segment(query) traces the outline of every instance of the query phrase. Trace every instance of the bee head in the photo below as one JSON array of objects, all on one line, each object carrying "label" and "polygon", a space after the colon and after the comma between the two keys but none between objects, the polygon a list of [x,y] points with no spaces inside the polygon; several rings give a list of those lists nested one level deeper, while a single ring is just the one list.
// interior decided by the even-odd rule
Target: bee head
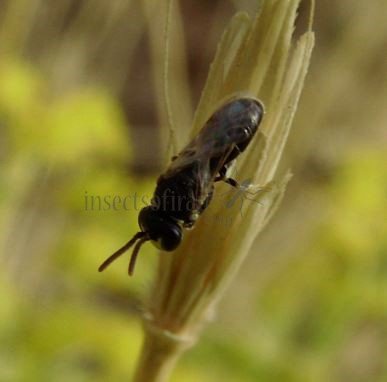
[{"label": "bee head", "polygon": [[141,231],[136,233],[126,244],[115,252],[103,262],[99,268],[100,272],[104,270],[113,262],[124,253],[130,249],[134,244],[134,248],[130,260],[128,270],[129,275],[133,275],[137,256],[142,245],[147,241],[151,241],[159,248],[166,251],[172,251],[178,247],[182,239],[182,229],[177,222],[164,215],[153,207],[149,206],[142,209],[139,215],[139,224],[141,228]]},{"label": "bee head", "polygon": [[182,239],[182,228],[178,223],[167,216],[160,211],[151,206],[141,209],[138,220],[142,231],[145,232],[154,245],[160,249],[166,251],[173,251],[178,247]]}]

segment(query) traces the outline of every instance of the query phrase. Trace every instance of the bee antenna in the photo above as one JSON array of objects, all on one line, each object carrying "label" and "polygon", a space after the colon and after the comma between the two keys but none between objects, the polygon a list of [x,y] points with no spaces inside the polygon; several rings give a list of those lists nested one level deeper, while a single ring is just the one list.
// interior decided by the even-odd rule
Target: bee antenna
[{"label": "bee antenna", "polygon": [[115,252],[102,263],[98,269],[99,272],[102,272],[104,270],[113,262],[124,253],[138,240],[144,238],[145,234],[147,233],[141,231],[137,233],[136,233],[130,241],[129,241],[122,247]]},{"label": "bee antenna", "polygon": [[146,236],[144,237],[142,237],[136,244],[133,250],[130,261],[128,269],[128,273],[131,277],[133,274],[137,257],[138,254],[141,247],[146,241],[151,240]]}]

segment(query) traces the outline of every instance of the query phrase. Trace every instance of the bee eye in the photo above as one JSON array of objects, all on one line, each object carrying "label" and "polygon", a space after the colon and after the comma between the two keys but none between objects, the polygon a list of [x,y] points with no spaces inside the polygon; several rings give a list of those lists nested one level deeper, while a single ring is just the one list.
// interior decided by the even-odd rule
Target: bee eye
[{"label": "bee eye", "polygon": [[160,249],[166,251],[172,251],[178,247],[182,239],[182,229],[177,222],[167,216],[162,212],[151,207],[144,207],[139,214],[139,223],[143,232],[146,232],[155,246]]},{"label": "bee eye", "polygon": [[160,242],[161,249],[167,251],[172,251],[176,249],[180,243],[182,239],[182,229],[177,224],[173,223],[170,224],[165,226],[164,229],[165,229],[158,241],[159,242]]},{"label": "bee eye", "polygon": [[180,243],[182,239],[182,232],[179,226],[178,227],[177,225],[178,229],[176,229],[176,225],[172,226],[172,225],[162,233],[162,236],[159,236],[156,240],[152,240],[153,245],[157,248],[161,250],[168,251],[172,251],[176,249]]}]

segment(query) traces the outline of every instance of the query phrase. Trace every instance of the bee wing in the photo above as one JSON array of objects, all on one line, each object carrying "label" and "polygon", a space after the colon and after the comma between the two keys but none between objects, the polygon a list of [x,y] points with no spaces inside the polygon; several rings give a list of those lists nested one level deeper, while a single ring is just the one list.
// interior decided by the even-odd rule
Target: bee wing
[{"label": "bee wing", "polygon": [[[218,158],[220,159],[226,155],[232,145],[236,146],[243,151],[243,150],[257,130],[262,118],[264,111],[262,104],[256,99],[248,97],[232,98],[220,108],[215,111],[198,134],[175,158],[167,170],[167,175],[172,174],[195,161],[205,163],[213,158]],[[240,147],[239,143],[245,143],[245,146]]]},{"label": "bee wing", "polygon": [[173,158],[172,162],[163,176],[165,178],[171,177],[182,171],[186,167],[192,166],[197,169],[196,177],[198,178],[196,195],[199,203],[212,191],[214,178],[222,167],[231,160],[229,156],[236,147],[239,152],[243,151],[256,131],[263,115],[263,107],[257,100],[247,97],[245,98],[232,99],[221,107],[213,114],[200,131],[177,156]]},{"label": "bee wing", "polygon": [[246,127],[230,119],[222,117],[219,110],[212,116],[198,134],[172,161],[166,172],[165,176],[172,176],[183,168],[196,162],[200,163],[202,168],[206,168],[212,158],[219,158],[219,162],[222,163],[222,156],[226,161],[227,155],[231,153],[232,149],[240,143],[244,142],[250,133]]},{"label": "bee wing", "polygon": [[209,151],[207,152],[203,151],[201,147],[197,143],[197,138],[196,138],[190,142],[176,157],[172,158],[172,161],[168,167],[164,175],[166,177],[171,177],[184,168],[196,163],[205,162],[209,161],[211,157]]}]

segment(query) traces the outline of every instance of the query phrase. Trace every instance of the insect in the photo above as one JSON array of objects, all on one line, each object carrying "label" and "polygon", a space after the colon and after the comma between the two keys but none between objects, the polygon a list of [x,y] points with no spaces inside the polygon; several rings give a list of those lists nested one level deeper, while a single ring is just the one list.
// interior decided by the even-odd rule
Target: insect
[{"label": "insect", "polygon": [[214,183],[223,181],[234,187],[240,187],[237,181],[227,177],[227,170],[233,160],[244,151],[257,131],[264,113],[263,105],[256,99],[251,97],[242,97],[231,99],[218,109],[214,113],[199,132],[178,155],[173,157],[172,161],[166,171],[158,178],[156,188],[150,205],[142,208],[137,219],[141,230],[135,234],[132,239],[114,253],[101,264],[98,271],[102,271],[110,264],[134,245],[128,269],[129,276],[133,274],[137,256],[141,247],[145,242],[150,241],[160,249],[166,251],[173,251],[179,246],[183,237],[183,228],[192,228],[199,217],[208,206],[212,198],[214,190]]}]

